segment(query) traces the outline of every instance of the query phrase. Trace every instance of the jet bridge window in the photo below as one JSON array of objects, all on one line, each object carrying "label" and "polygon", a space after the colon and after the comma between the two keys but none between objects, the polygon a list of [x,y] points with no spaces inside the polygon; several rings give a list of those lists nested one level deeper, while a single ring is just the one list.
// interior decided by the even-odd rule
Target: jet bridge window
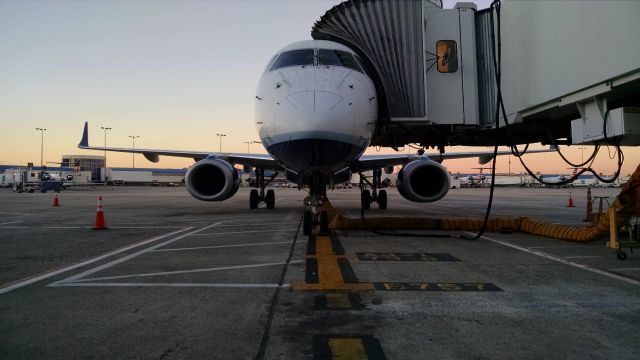
[{"label": "jet bridge window", "polygon": [[455,41],[449,40],[441,40],[436,43],[437,57],[437,70],[442,73],[455,73],[458,69],[458,63],[457,46]]},{"label": "jet bridge window", "polygon": [[338,50],[326,50],[320,49],[318,55],[318,65],[333,66],[340,66],[349,68],[355,70],[359,72],[363,72],[353,55],[347,52]]},{"label": "jet bridge window", "polygon": [[294,66],[298,66],[313,65],[314,61],[314,49],[304,49],[302,50],[295,50],[282,53],[278,58],[273,65],[270,70],[273,70],[285,67]]}]

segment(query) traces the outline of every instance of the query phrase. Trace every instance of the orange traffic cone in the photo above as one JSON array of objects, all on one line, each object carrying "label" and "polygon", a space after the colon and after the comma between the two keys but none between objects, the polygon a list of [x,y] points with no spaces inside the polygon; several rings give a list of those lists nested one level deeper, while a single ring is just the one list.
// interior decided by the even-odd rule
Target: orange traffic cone
[{"label": "orange traffic cone", "polygon": [[570,193],[567,207],[575,207],[573,201],[571,194],[571,191]]},{"label": "orange traffic cone", "polygon": [[56,193],[53,201],[53,205],[52,206],[56,207],[60,206],[58,196],[58,194]]},{"label": "orange traffic cone", "polygon": [[95,223],[93,229],[96,230],[101,230],[108,229],[105,223],[103,208],[102,201],[102,196],[99,196],[98,200],[96,216]]}]

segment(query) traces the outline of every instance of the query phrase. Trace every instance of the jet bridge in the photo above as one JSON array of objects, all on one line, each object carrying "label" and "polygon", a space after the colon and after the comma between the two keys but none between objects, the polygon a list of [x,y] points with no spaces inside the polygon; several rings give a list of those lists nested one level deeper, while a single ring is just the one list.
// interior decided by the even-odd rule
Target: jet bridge
[{"label": "jet bridge", "polygon": [[[312,38],[341,42],[356,51],[363,60],[365,69],[375,82],[378,96],[379,117],[373,145],[397,147],[412,143],[428,146],[463,145],[505,145],[555,141],[568,144],[591,143],[614,137],[621,145],[640,145],[640,48],[636,45],[640,27],[640,1],[613,1],[599,2],[563,1],[555,2],[503,0],[500,13],[489,9],[478,11],[473,3],[457,3],[453,9],[443,9],[440,0],[348,0],[330,9],[312,28]],[[500,129],[495,129],[498,84],[493,64],[500,48],[501,90],[509,128],[500,116]]]}]

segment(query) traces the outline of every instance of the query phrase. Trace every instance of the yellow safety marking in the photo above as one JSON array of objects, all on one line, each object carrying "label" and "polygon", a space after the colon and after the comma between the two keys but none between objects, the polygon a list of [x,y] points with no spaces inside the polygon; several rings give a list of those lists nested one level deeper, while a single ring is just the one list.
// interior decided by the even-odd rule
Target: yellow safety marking
[{"label": "yellow safety marking", "polygon": [[329,236],[316,236],[316,256],[318,257],[329,256],[333,256],[334,252],[331,244],[331,240]]},{"label": "yellow safety marking", "polygon": [[[333,249],[330,236],[316,235],[316,255],[306,255],[307,259],[315,258],[317,261],[318,275],[318,283],[308,284],[303,281],[294,281],[291,287],[295,290],[310,291],[329,291],[333,290],[342,291],[374,291],[373,283],[345,283],[343,276],[337,261],[339,257],[344,259],[344,256],[336,256]],[[329,201],[323,204],[322,210],[328,211],[330,225],[338,214]]]},{"label": "yellow safety marking", "polygon": [[343,293],[337,293],[333,294],[326,294],[325,297],[328,309],[351,309],[352,305],[347,294]]},{"label": "yellow safety marking", "polygon": [[337,257],[333,256],[329,256],[325,257],[317,257],[318,268],[318,272],[320,283],[326,286],[331,287],[339,286],[344,284],[344,280],[337,262]]},{"label": "yellow safety marking", "polygon": [[[293,290],[321,291],[336,290],[354,290],[361,291],[374,290],[373,283],[345,283],[343,276],[337,261],[339,257],[343,258],[345,256],[335,256],[329,236],[316,236],[316,256],[318,271],[318,278],[319,282],[314,284],[308,284],[301,281],[293,283]],[[313,256],[307,256],[307,258],[313,258]]]},{"label": "yellow safety marking", "polygon": [[368,359],[364,346],[361,339],[357,338],[329,338],[329,344],[331,351],[332,359],[347,359],[351,360],[362,359],[364,360]]},{"label": "yellow safety marking", "polygon": [[292,286],[293,290],[304,291],[371,291],[375,290],[373,284],[368,282],[366,283],[344,283],[340,284],[336,283],[332,284],[325,284],[320,278],[320,282],[316,284],[308,284],[301,280],[293,282]]}]

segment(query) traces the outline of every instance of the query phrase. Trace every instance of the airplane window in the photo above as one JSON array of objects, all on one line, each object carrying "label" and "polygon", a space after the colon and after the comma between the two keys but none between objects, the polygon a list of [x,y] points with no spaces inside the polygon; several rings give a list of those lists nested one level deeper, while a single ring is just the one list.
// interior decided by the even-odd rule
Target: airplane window
[{"label": "airplane window", "polygon": [[357,71],[362,72],[362,70],[351,53],[338,50],[326,50],[320,49],[318,57],[318,65],[335,66],[341,66],[349,68]]},{"label": "airplane window", "polygon": [[270,70],[273,70],[285,67],[292,66],[296,66],[313,65],[314,57],[314,49],[305,49],[303,50],[295,50],[287,52],[282,53],[278,58],[273,65]]}]

